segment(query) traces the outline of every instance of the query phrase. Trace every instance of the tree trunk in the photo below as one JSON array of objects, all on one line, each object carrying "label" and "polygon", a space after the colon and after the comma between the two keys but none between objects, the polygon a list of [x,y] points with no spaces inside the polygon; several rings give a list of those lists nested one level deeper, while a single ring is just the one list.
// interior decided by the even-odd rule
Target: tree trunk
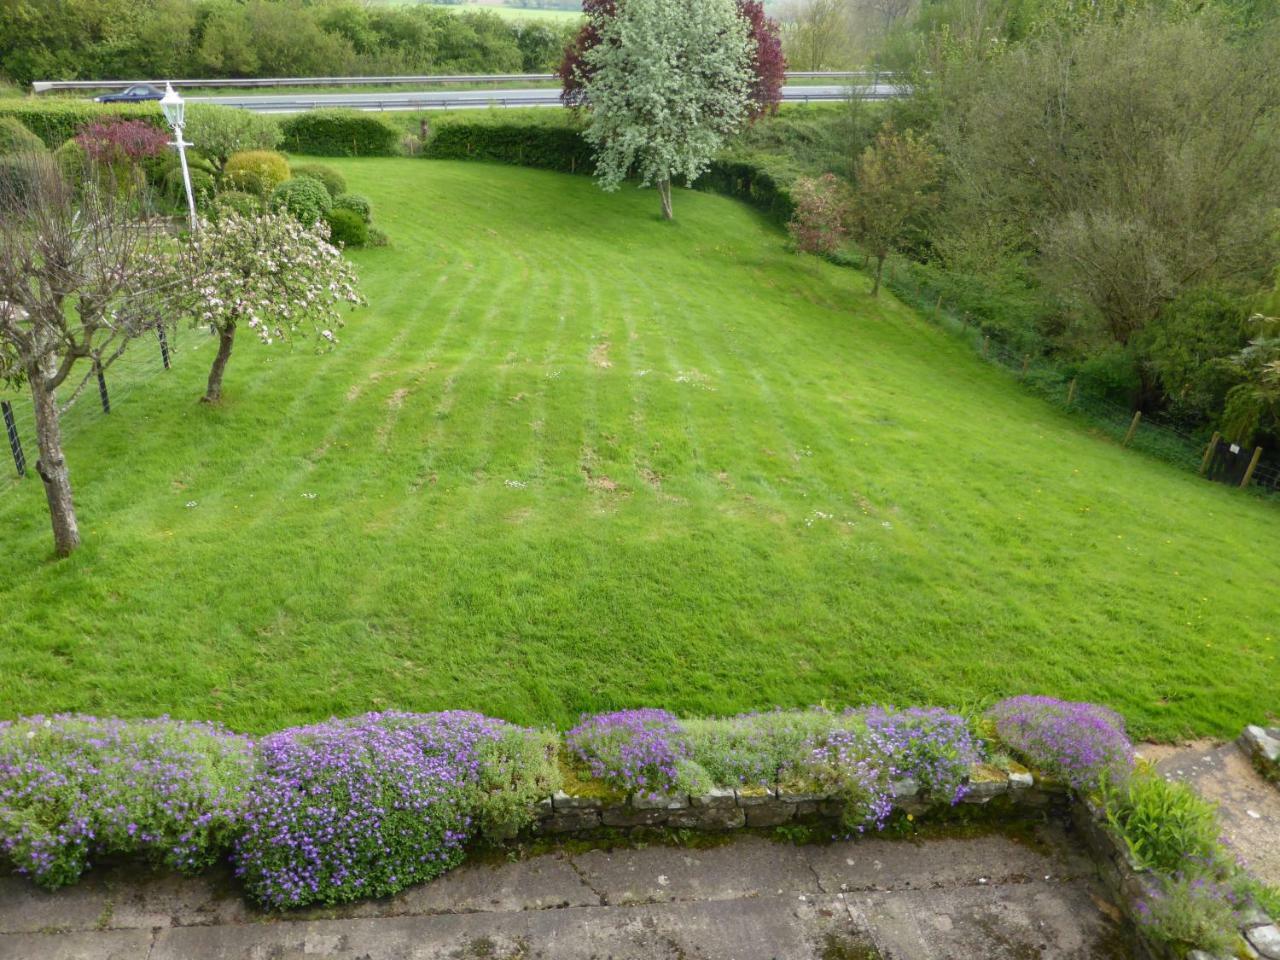
[{"label": "tree trunk", "polygon": [[878,297],[878,293],[881,285],[881,281],[886,255],[882,254],[877,256],[877,262],[871,294],[874,297]]},{"label": "tree trunk", "polygon": [[657,183],[657,188],[661,201],[663,219],[668,220],[673,220],[671,189],[670,179],[662,180]]},{"label": "tree trunk", "polygon": [[202,399],[203,403],[216,403],[220,401],[223,375],[232,351],[235,336],[236,326],[233,322],[219,333],[219,347],[209,374],[206,393]]},{"label": "tree trunk", "polygon": [[37,473],[43,481],[49,508],[56,553],[60,557],[69,556],[81,543],[75,512],[69,475],[63,451],[59,412],[57,407],[56,390],[45,387],[45,377],[42,371],[32,371],[29,380],[32,392],[39,458],[36,464]]}]

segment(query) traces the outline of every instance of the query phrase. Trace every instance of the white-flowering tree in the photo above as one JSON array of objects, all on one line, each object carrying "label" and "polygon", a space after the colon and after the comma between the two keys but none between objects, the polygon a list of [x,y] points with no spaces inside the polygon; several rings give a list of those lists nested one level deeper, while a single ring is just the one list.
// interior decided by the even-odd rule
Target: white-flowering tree
[{"label": "white-flowering tree", "polygon": [[735,0],[620,0],[611,16],[599,18],[599,41],[584,54],[583,87],[591,118],[585,135],[594,148],[597,178],[604,190],[616,190],[629,175],[637,176],[642,184],[657,186],[665,219],[672,219],[671,180],[679,176],[690,182],[705,171],[721,144],[748,119],[752,80],[749,26],[739,15]]},{"label": "white-flowering tree", "polygon": [[285,213],[247,217],[228,212],[212,222],[204,221],[187,242],[182,256],[190,278],[188,311],[197,326],[210,326],[219,336],[219,346],[209,374],[204,402],[215,403],[221,399],[222,382],[239,327],[246,326],[265,345],[290,340],[302,330],[314,336],[321,348],[337,344],[335,332],[343,323],[341,306],[362,304],[353,268],[329,241],[328,227],[323,222],[306,227]]},{"label": "white-flowering tree", "polygon": [[114,362],[132,339],[157,329],[171,316],[177,274],[173,272],[172,246],[158,226],[140,217],[137,197],[114,193],[112,177],[90,175],[78,189],[65,181],[47,154],[15,157],[0,174],[0,379],[30,389],[39,455],[36,469],[44,485],[57,555],[67,557],[81,542],[69,472],[63,449],[59,392],[83,372],[79,385]]}]

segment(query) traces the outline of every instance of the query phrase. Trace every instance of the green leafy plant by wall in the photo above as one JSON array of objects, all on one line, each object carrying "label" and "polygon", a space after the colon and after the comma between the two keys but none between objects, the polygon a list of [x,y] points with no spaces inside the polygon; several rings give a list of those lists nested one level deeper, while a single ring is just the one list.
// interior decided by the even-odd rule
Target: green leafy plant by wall
[{"label": "green leafy plant by wall", "polygon": [[289,152],[322,156],[394,156],[397,152],[402,133],[384,119],[374,114],[350,110],[314,110],[291,116],[282,122],[283,146]]},{"label": "green leafy plant by wall", "polygon": [[1103,781],[1101,793],[1108,824],[1124,841],[1135,860],[1144,867],[1172,875],[1186,869],[1189,864],[1197,864],[1207,870],[1218,861],[1222,853],[1218,840],[1221,830],[1216,807],[1202,798],[1185,784],[1168,781],[1149,768],[1137,773],[1120,785],[1111,779]]}]

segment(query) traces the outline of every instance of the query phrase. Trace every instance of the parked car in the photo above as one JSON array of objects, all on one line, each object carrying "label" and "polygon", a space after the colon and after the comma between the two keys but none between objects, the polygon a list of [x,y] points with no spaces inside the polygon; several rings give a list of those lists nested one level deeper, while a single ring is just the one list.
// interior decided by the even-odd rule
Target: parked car
[{"label": "parked car", "polygon": [[163,92],[155,87],[147,84],[137,84],[120,91],[102,95],[94,98],[97,103],[132,103],[152,101],[160,101],[163,97]]}]

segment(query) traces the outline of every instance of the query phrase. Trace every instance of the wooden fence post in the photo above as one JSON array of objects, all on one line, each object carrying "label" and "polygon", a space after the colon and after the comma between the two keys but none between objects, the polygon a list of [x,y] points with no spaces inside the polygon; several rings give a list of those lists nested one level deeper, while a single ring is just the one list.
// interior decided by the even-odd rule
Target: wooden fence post
[{"label": "wooden fence post", "polygon": [[1199,470],[1199,475],[1203,476],[1206,472],[1207,468],[1216,449],[1221,436],[1216,430],[1213,434],[1204,454],[1202,460]]},{"label": "wooden fence post", "polygon": [[1141,410],[1135,412],[1130,425],[1122,443],[1123,446],[1128,446],[1136,433],[1138,427],[1142,417]]},{"label": "wooden fence post", "polygon": [[1073,377],[1069,384],[1066,402],[1070,407],[1073,403],[1077,387],[1077,378]]},{"label": "wooden fence post", "polygon": [[1242,489],[1248,487],[1252,479],[1253,475],[1260,460],[1264,448],[1257,446],[1254,451],[1248,467],[1242,479],[1240,486]]}]

